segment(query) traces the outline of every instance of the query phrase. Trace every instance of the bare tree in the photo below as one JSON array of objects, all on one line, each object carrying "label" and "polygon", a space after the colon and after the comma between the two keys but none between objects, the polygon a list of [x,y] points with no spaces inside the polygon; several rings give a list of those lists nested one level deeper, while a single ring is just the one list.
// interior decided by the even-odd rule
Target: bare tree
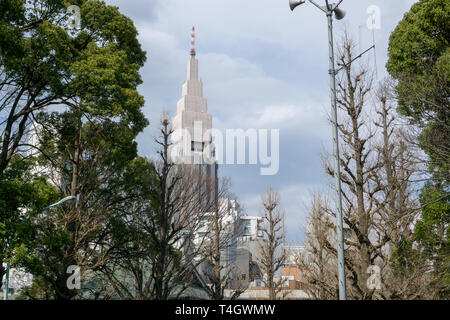
[{"label": "bare tree", "polygon": [[284,213],[280,207],[279,193],[270,187],[267,192],[262,195],[262,209],[261,216],[263,220],[262,230],[264,237],[259,246],[260,252],[257,262],[264,276],[263,281],[269,292],[269,299],[273,300],[278,298],[282,292],[283,288],[285,284],[285,280],[281,277],[276,278],[276,274],[287,261],[287,254],[282,247],[285,241],[285,236]]},{"label": "bare tree", "polygon": [[337,271],[336,257],[333,251],[329,249],[329,243],[334,243],[335,231],[334,233],[335,226],[331,216],[328,213],[329,204],[324,196],[315,193],[312,198],[311,204],[308,208],[309,214],[308,223],[306,231],[307,241],[305,245],[305,252],[300,255],[297,260],[298,266],[301,270],[305,270],[304,274],[305,282],[304,289],[311,298],[316,299],[337,299],[338,295],[337,286],[338,288],[337,277]]},{"label": "bare tree", "polygon": [[[350,295],[362,299],[369,299],[372,293],[367,287],[368,269],[373,263],[375,249],[369,238],[373,217],[372,205],[366,200],[371,198],[378,190],[370,188],[370,175],[380,164],[370,162],[372,150],[370,144],[375,134],[365,118],[365,113],[372,85],[372,78],[367,68],[362,66],[356,70],[352,64],[354,44],[347,34],[344,34],[342,45],[338,50],[337,64],[345,67],[342,76],[338,78],[337,103],[342,115],[339,129],[343,143],[340,162],[342,167],[341,180],[343,184],[342,194],[344,203],[344,227],[346,251],[345,261],[351,286]],[[330,175],[334,175],[334,171],[331,166],[327,165],[327,171]]]},{"label": "bare tree", "polygon": [[414,182],[421,174],[419,169],[421,165],[417,160],[417,152],[405,137],[405,133],[399,123],[392,83],[390,79],[386,79],[379,86],[376,92],[376,98],[377,106],[376,111],[378,116],[374,123],[381,129],[381,141],[377,147],[378,160],[382,165],[381,169],[373,172],[372,181],[380,190],[379,196],[374,198],[376,208],[377,230],[379,235],[383,236],[383,241],[378,238],[378,243],[385,243],[385,248],[381,252],[382,257],[379,262],[383,276],[382,289],[378,293],[380,298],[387,299],[399,298],[406,299],[426,298],[432,296],[432,284],[436,279],[430,274],[431,266],[424,261],[418,264],[408,260],[403,252],[406,246],[411,245],[420,246],[414,239],[414,224],[420,213],[420,207],[415,195],[421,186]]},{"label": "bare tree", "polygon": [[[418,210],[411,178],[415,171],[415,162],[411,151],[403,141],[401,133],[395,121],[396,116],[393,102],[386,85],[381,85],[376,95],[376,117],[371,116],[370,95],[374,92],[371,75],[368,68],[363,65],[357,67],[352,63],[354,44],[346,33],[337,54],[338,65],[344,67],[344,73],[338,80],[337,101],[340,112],[339,130],[342,143],[340,163],[342,168],[341,174],[343,205],[345,262],[347,282],[347,297],[354,299],[388,299],[396,296],[391,259],[392,252],[402,239],[413,239],[412,226]],[[337,298],[337,286],[336,271],[329,272],[336,262],[337,255],[334,225],[330,223],[329,217],[334,221],[335,215],[326,202],[316,197],[313,201],[310,214],[309,253],[310,272],[308,281],[314,296],[322,298]],[[374,286],[369,285],[368,281],[374,268],[378,268],[382,271],[375,275],[381,284]],[[334,171],[326,160],[326,171],[330,176],[334,176]],[[328,217],[318,216],[317,211],[327,213]],[[320,269],[321,262],[326,271]]]},{"label": "bare tree", "polygon": [[150,163],[153,172],[150,181],[149,198],[136,207],[136,211],[127,216],[126,226],[136,234],[128,240],[135,254],[130,255],[124,254],[113,264],[109,265],[104,275],[119,296],[125,299],[150,299],[165,300],[171,297],[179,297],[195,281],[203,281],[196,268],[205,260],[200,257],[206,237],[195,239],[202,222],[210,213],[214,213],[216,209],[215,201],[205,201],[211,191],[210,186],[214,183],[209,176],[201,175],[195,166],[189,165],[178,165],[173,162],[170,156],[171,136],[173,132],[167,116],[163,116],[159,138],[155,140],[160,147],[158,152],[159,160]]}]

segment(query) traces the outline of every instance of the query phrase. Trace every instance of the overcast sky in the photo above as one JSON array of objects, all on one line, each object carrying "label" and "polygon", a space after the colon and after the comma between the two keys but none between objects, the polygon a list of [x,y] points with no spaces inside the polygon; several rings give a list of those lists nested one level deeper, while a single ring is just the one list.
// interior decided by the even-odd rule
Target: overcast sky
[{"label": "overcast sky", "polygon": [[[155,157],[155,146],[153,141],[162,111],[166,111],[174,115],[176,111],[176,103],[181,96],[181,86],[186,79],[186,62],[189,57],[191,27],[196,26],[196,49],[199,62],[199,75],[204,85],[204,95],[208,100],[208,109],[213,117],[213,127],[221,129],[233,128],[280,129],[280,168],[278,174],[271,176],[261,176],[259,165],[223,165],[219,167],[219,176],[229,176],[232,181],[232,190],[237,196],[247,215],[258,215],[260,208],[260,195],[270,185],[279,190],[286,215],[288,240],[297,244],[303,241],[307,215],[304,206],[309,200],[311,192],[325,190],[332,181],[324,174],[320,157],[324,150],[331,152],[331,126],[326,120],[330,108],[328,64],[327,26],[325,14],[309,3],[298,7],[294,12],[290,11],[287,0],[107,0],[106,3],[118,6],[121,12],[132,18],[139,32],[139,40],[147,54],[147,62],[141,72],[144,83],[139,89],[146,101],[144,111],[151,124],[138,138],[140,156]],[[381,9],[381,28],[375,31],[377,69],[379,79],[384,78],[389,35],[415,0],[344,0],[341,6],[347,13],[343,20],[335,21],[335,37],[337,41],[345,27],[364,50],[372,45],[372,31],[367,28],[366,22],[369,17],[366,11],[369,6],[376,5]],[[372,52],[364,57],[373,63],[374,56]],[[321,4],[325,0],[315,0]]]}]

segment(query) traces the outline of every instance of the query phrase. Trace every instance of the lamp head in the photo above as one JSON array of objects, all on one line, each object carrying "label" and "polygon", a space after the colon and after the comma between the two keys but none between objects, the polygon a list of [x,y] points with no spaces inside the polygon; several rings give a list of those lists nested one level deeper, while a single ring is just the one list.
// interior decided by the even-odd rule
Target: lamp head
[{"label": "lamp head", "polygon": [[298,6],[306,2],[304,1],[306,0],[289,0],[289,5],[292,12],[297,6]]},{"label": "lamp head", "polygon": [[344,10],[337,8],[333,10],[336,18],[338,20],[340,20],[344,18],[346,13]]}]

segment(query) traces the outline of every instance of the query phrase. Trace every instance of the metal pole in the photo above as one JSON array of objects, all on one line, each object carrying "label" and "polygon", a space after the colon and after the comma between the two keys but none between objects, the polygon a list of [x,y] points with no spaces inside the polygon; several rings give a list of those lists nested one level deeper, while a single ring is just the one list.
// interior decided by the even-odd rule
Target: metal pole
[{"label": "metal pole", "polygon": [[[8,261],[6,268],[5,278],[4,289],[4,300],[8,300],[9,288],[9,278],[10,268],[10,264]],[[9,249],[12,249],[12,240],[10,240],[8,244]]]},{"label": "metal pole", "polygon": [[4,291],[4,300],[8,300],[9,281],[9,273],[10,265],[11,264],[7,263],[5,276]]},{"label": "metal pole", "polygon": [[330,78],[332,111],[333,131],[333,135],[335,162],[335,170],[334,174],[335,178],[336,200],[336,210],[337,208],[336,217],[337,234],[338,254],[338,270],[339,292],[339,300],[346,300],[346,285],[344,261],[343,227],[342,214],[342,207],[341,188],[340,173],[338,132],[337,117],[336,92],[336,81],[335,79],[336,73],[334,61],[333,34],[332,14],[333,12],[327,2],[328,35],[329,41],[329,58],[330,70],[329,69]]}]

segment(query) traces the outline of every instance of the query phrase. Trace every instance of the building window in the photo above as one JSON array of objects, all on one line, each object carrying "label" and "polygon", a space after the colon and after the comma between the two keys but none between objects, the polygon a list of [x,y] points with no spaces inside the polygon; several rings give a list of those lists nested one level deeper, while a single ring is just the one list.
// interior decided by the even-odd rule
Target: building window
[{"label": "building window", "polygon": [[244,220],[243,223],[243,234],[244,236],[248,236],[251,235],[251,221],[249,220]]},{"label": "building window", "polygon": [[192,141],[191,142],[191,151],[196,151],[203,152],[204,146],[204,142]]},{"label": "building window", "polygon": [[246,280],[246,274],[242,274],[242,280]]}]

